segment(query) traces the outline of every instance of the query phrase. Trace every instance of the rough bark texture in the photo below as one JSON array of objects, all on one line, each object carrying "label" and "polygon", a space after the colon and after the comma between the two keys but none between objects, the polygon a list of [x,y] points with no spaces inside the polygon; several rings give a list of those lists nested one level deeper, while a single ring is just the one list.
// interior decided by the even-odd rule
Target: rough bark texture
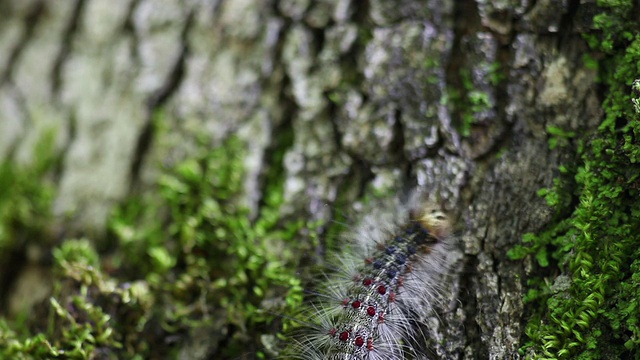
[{"label": "rough bark texture", "polygon": [[[458,1],[448,0],[410,1],[289,0],[273,1],[241,0],[213,1],[143,0],[93,1],[0,1],[0,160],[29,161],[34,142],[48,129],[54,129],[62,161],[56,172],[55,214],[68,233],[104,234],[107,214],[122,198],[154,181],[157,159],[188,153],[194,132],[206,132],[215,144],[234,132],[247,142],[246,204],[255,209],[261,200],[261,179],[270,164],[265,160],[278,143],[278,134],[293,129],[293,142],[285,155],[285,213],[303,212],[314,218],[329,220],[331,205],[340,197],[346,205],[357,199],[368,185],[383,192],[415,185],[425,188],[457,217],[464,250],[464,269],[459,279],[459,298],[436,331],[443,340],[437,351],[442,358],[517,359],[523,328],[522,280],[529,264],[507,260],[506,252],[524,233],[540,230],[552,215],[536,191],[551,184],[559,165],[572,159],[572,144],[550,149],[548,126],[581,133],[596,126],[600,117],[595,74],[581,58],[588,51],[579,33],[589,30],[594,4],[589,1]],[[156,136],[151,124],[157,111],[170,131],[171,154]]]}]

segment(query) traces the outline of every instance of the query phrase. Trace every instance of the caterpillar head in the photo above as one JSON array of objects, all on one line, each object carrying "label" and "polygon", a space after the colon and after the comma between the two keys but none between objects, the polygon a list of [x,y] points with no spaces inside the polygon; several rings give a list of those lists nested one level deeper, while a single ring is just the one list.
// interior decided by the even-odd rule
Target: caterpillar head
[{"label": "caterpillar head", "polygon": [[413,209],[410,213],[411,219],[418,222],[433,235],[439,240],[441,240],[449,236],[452,231],[452,226],[449,217],[443,212],[439,206],[431,203],[426,203],[416,209]]}]

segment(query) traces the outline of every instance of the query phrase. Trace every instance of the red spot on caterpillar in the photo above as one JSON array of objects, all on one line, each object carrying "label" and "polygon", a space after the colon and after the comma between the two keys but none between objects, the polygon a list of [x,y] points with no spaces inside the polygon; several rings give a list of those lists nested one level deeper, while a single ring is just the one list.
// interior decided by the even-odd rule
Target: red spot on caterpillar
[{"label": "red spot on caterpillar", "polygon": [[359,309],[361,305],[361,301],[357,300],[352,303],[352,307],[355,309]]},{"label": "red spot on caterpillar", "polygon": [[374,349],[373,343],[373,339],[372,338],[368,338],[370,339],[367,339],[367,349],[370,351]]},{"label": "red spot on caterpillar", "polygon": [[355,282],[359,282],[361,278],[361,275],[359,274],[357,274],[353,276],[353,281]]},{"label": "red spot on caterpillar", "polygon": [[404,279],[401,275],[399,278],[398,276],[397,285],[399,287],[403,286],[404,282]]},{"label": "red spot on caterpillar", "polygon": [[372,317],[375,316],[376,312],[375,308],[373,306],[369,306],[367,309],[367,314]]},{"label": "red spot on caterpillar", "polygon": [[383,323],[385,321],[385,317],[384,312],[380,312],[378,316],[378,323]]},{"label": "red spot on caterpillar", "polygon": [[373,284],[373,280],[369,278],[365,278],[362,283],[365,287],[366,285],[367,287],[372,285]]},{"label": "red spot on caterpillar", "polygon": [[342,303],[343,306],[345,307],[352,301],[348,298],[347,298],[343,300]]},{"label": "red spot on caterpillar", "polygon": [[373,262],[373,258],[369,257],[370,258],[365,258],[365,264],[371,264]]},{"label": "red spot on caterpillar", "polygon": [[357,336],[354,342],[356,346],[361,347],[364,345],[364,340],[361,336]]},{"label": "red spot on caterpillar", "polygon": [[395,300],[396,294],[394,292],[390,292],[389,295],[389,302],[395,302]]},{"label": "red spot on caterpillar", "polygon": [[386,292],[386,287],[384,285],[380,285],[377,290],[379,294],[384,295]]},{"label": "red spot on caterpillar", "polygon": [[331,328],[328,332],[329,335],[333,337],[337,333],[337,329],[333,328]]},{"label": "red spot on caterpillar", "polygon": [[346,342],[348,340],[349,336],[349,332],[348,331],[344,331],[340,333],[339,338],[341,341]]}]

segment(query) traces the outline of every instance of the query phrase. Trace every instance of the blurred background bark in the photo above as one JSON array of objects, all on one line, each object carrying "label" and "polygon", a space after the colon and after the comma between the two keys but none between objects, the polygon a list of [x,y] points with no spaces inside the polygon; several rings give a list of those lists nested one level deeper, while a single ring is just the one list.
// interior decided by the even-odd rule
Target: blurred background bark
[{"label": "blurred background bark", "polygon": [[[32,162],[34,145],[47,131],[53,131],[59,163],[52,173],[56,188],[54,210],[61,236],[89,234],[99,240],[105,233],[107,216],[115,204],[155,182],[158,161],[188,153],[195,133],[208,135],[213,146],[234,133],[247,143],[245,201],[254,210],[262,200],[262,179],[268,167],[268,152],[282,146],[280,134],[289,134],[285,158],[285,215],[297,212],[319,219],[332,219],[332,206],[338,197],[355,202],[368,187],[382,192],[416,186],[426,190],[457,218],[464,256],[458,299],[435,331],[443,340],[437,354],[443,358],[517,358],[523,329],[522,280],[531,263],[507,260],[506,253],[525,233],[540,230],[551,218],[551,212],[536,192],[551,185],[561,163],[573,160],[576,145],[568,138],[563,146],[549,146],[555,131],[584,133],[598,125],[601,115],[595,71],[586,59],[588,49],[580,34],[590,31],[596,1],[538,1],[430,0],[426,1],[274,0],[138,0],[92,1],[2,0],[0,12],[0,160]],[[2,263],[4,303],[24,285],[30,294],[47,293],[39,252],[23,249],[20,262]],[[169,129],[167,138],[157,139],[154,121]]]}]

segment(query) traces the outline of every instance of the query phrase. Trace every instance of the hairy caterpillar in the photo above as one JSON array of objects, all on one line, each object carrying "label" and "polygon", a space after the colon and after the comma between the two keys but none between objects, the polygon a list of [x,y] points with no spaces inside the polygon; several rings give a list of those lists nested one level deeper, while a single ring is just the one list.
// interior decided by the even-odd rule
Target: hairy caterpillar
[{"label": "hairy caterpillar", "polygon": [[346,250],[335,256],[334,266],[338,271],[328,276],[318,290],[316,298],[305,317],[304,325],[298,332],[287,358],[308,359],[360,360],[425,358],[421,328],[424,314],[433,311],[433,306],[440,301],[441,285],[449,274],[456,261],[450,254],[454,248],[451,236],[452,228],[449,218],[435,205],[425,201],[418,195],[414,195],[407,205],[394,212],[388,213],[379,212],[366,217],[345,245]]}]

